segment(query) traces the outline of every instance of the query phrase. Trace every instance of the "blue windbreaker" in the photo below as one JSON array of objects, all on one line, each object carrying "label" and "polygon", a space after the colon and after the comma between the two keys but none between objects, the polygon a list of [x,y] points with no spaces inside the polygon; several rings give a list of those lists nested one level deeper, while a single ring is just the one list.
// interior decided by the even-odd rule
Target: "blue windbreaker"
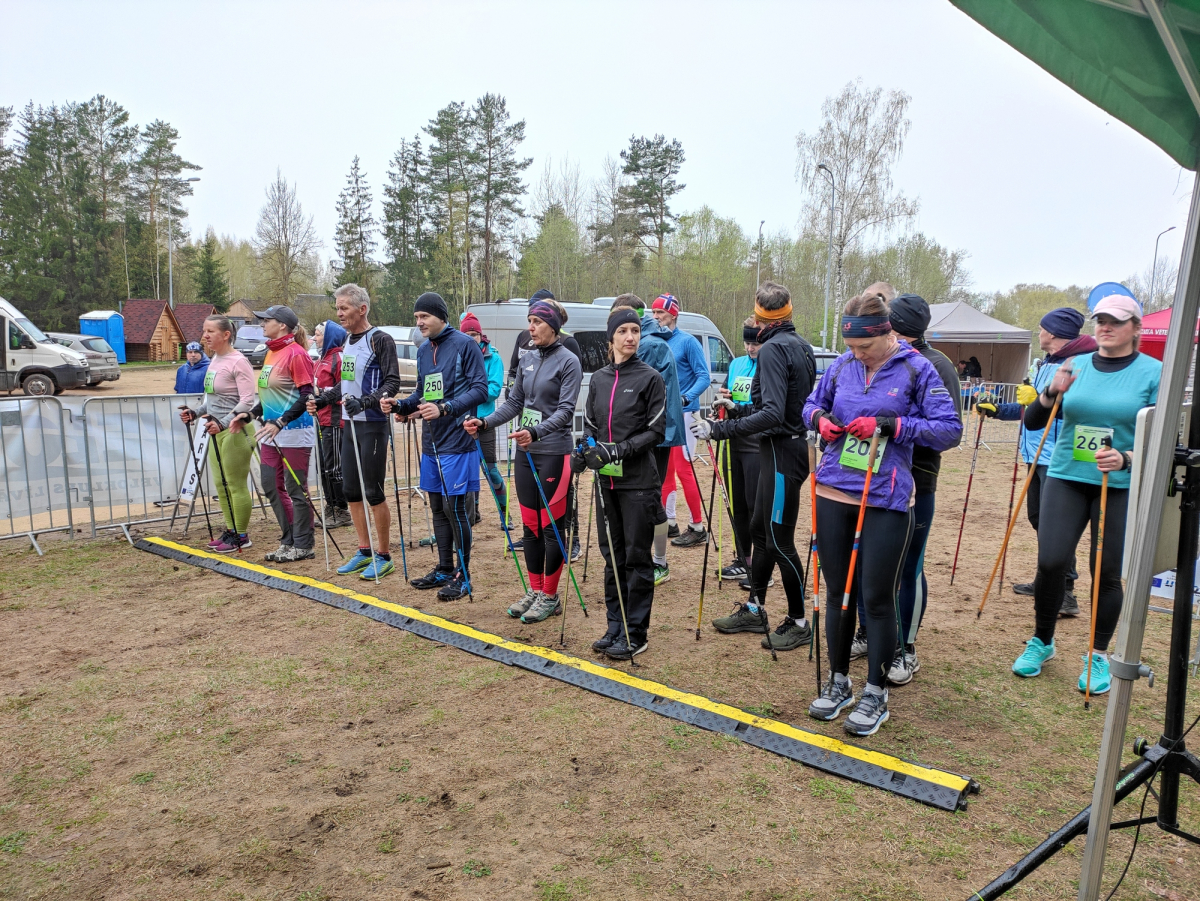
[{"label": "blue windbreaker", "polygon": [[442,384],[440,402],[445,403],[449,414],[422,423],[422,454],[431,455],[434,450],[431,439],[436,443],[437,454],[476,454],[474,438],[462,428],[463,419],[476,416],[477,406],[487,400],[488,387],[483,355],[475,341],[450,325],[446,325],[441,333],[421,344],[417,354],[417,386],[414,392],[397,404],[396,411],[404,415],[413,414],[422,401],[429,376],[440,375]]},{"label": "blue windbreaker", "polygon": [[203,394],[205,377],[210,363],[209,357],[202,352],[202,358],[200,362],[194,365],[187,362],[178,368],[175,385],[175,394]]},{"label": "blue windbreaker", "polygon": [[479,345],[482,351],[487,381],[487,401],[479,404],[476,415],[480,418],[484,418],[494,412],[496,408],[496,402],[502,391],[504,380],[504,367],[499,355],[486,339]]},{"label": "blue windbreaker", "polygon": [[700,396],[710,387],[711,373],[703,350],[698,339],[681,329],[677,328],[673,330],[662,329],[666,334],[666,340],[674,355],[676,364],[681,398],[686,400],[682,407],[684,412],[697,412],[700,408]]},{"label": "blue windbreaker", "polygon": [[652,315],[646,313],[641,322],[641,338],[637,355],[639,359],[651,366],[659,373],[664,382],[666,405],[666,428],[664,440],[657,446],[664,447],[683,446],[686,442],[686,436],[681,395],[677,370],[674,354],[667,342],[669,332],[658,324]]}]

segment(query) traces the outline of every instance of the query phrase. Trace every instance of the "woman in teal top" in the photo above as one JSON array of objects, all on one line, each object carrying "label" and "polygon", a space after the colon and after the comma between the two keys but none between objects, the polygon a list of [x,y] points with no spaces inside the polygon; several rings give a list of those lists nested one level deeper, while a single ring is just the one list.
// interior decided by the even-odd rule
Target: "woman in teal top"
[{"label": "woman in teal top", "polygon": [[[729,489],[729,500],[733,510],[733,523],[735,554],[733,561],[721,570],[721,578],[744,582],[743,587],[748,588],[748,570],[751,551],[750,527],[759,478],[759,440],[757,435],[732,438],[720,452],[722,463],[722,475]],[[750,405],[750,387],[757,370],[757,358],[760,345],[758,339],[759,327],[752,316],[743,323],[743,339],[746,355],[731,360],[727,380],[727,387],[720,392],[719,406],[726,400],[735,405]]]},{"label": "woman in teal top", "polygon": [[[1091,694],[1104,694],[1110,687],[1107,649],[1116,628],[1123,600],[1121,568],[1136,416],[1141,409],[1156,404],[1162,363],[1137,351],[1143,311],[1134,299],[1124,296],[1110,296],[1097,303],[1091,318],[1096,321],[1097,353],[1077,356],[1061,366],[1049,386],[1027,410],[1024,424],[1030,431],[1046,428],[1055,398],[1060,397],[1061,436],[1055,446],[1041,498],[1040,522],[1051,527],[1039,529],[1038,566],[1034,587],[1036,631],[1013,666],[1013,673],[1025,677],[1039,676],[1043,663],[1056,655],[1054,635],[1066,577],[1074,555],[1074,549],[1085,527],[1091,523],[1093,548],[1090,572],[1095,573],[1095,548],[1103,473],[1108,473],[1107,503],[1091,668]],[[1088,669],[1086,653],[1078,689],[1085,690]]]}]

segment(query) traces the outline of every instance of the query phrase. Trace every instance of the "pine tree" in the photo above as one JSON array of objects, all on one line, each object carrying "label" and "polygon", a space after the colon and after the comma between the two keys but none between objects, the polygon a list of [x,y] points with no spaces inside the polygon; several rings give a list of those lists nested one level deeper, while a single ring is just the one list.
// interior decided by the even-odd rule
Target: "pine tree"
[{"label": "pine tree", "polygon": [[439,236],[440,253],[436,254],[438,280],[458,307],[470,304],[472,296],[473,239],[478,225],[478,214],[476,194],[478,175],[477,157],[474,148],[472,115],[462,102],[454,102],[443,108],[423,130],[430,136],[428,186],[432,204],[433,219]]},{"label": "pine tree", "polygon": [[201,167],[186,161],[174,151],[179,139],[179,132],[163,120],[156,120],[142,130],[140,151],[133,166],[133,189],[131,199],[139,214],[149,226],[147,237],[153,239],[154,279],[154,297],[161,297],[161,252],[166,246],[167,239],[165,218],[170,220],[175,235],[183,234],[178,224],[186,215],[186,210],[179,201],[193,193],[190,184],[181,177],[184,171],[199,171]]},{"label": "pine tree", "polygon": [[214,230],[209,228],[191,266],[191,274],[197,299],[202,302],[210,303],[220,312],[227,311],[229,304],[229,283],[226,266],[220,254],[220,246]]},{"label": "pine tree", "polygon": [[622,190],[625,209],[638,217],[637,237],[645,242],[646,238],[655,237],[656,247],[647,247],[655,252],[658,264],[660,289],[662,284],[665,236],[674,232],[678,216],[672,212],[669,205],[673,197],[686,186],[675,181],[685,159],[683,148],[678,140],[667,141],[660,133],[651,138],[631,136],[629,148],[620,154],[624,162],[623,173],[633,178],[633,183]]},{"label": "pine tree", "polygon": [[360,160],[356,154],[347,178],[346,188],[339,194],[337,205],[338,221],[335,236],[335,244],[339,258],[336,284],[356,283],[371,292],[375,285],[378,267],[373,258],[376,247],[376,223],[371,209],[373,201],[365,173],[360,171]]},{"label": "pine tree", "polygon": [[526,192],[520,174],[532,164],[532,158],[518,159],[516,152],[525,137],[525,120],[510,124],[505,99],[498,95],[486,94],[477,101],[472,114],[475,143],[474,156],[478,165],[479,205],[482,213],[481,234],[483,245],[483,300],[493,301],[494,271],[493,255],[498,236],[508,230],[523,213],[519,205],[520,197]]}]

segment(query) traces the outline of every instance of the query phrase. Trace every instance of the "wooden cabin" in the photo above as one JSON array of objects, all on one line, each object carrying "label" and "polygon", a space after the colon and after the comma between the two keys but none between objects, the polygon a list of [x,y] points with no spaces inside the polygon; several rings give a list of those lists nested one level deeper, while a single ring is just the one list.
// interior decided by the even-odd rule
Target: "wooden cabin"
[{"label": "wooden cabin", "polygon": [[182,328],[165,300],[145,299],[132,299],[124,302],[122,312],[124,319],[127,361],[132,362],[162,362],[177,361],[183,357],[183,347],[186,342]]}]

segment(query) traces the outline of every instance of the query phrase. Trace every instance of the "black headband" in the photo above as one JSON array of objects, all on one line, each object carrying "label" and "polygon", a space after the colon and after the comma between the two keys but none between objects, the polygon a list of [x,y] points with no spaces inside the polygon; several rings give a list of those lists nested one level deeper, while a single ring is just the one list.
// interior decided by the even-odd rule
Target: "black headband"
[{"label": "black headband", "polygon": [[761,343],[760,340],[761,329],[757,326],[743,326],[743,339],[744,343]]},{"label": "black headband", "polygon": [[877,337],[892,331],[892,326],[888,316],[859,316],[843,315],[842,320],[842,337],[860,339]]},{"label": "black headband", "polygon": [[639,325],[640,328],[641,321],[637,314],[633,309],[627,308],[623,308],[610,315],[607,324],[607,339],[611,343],[618,328],[622,325],[628,323]]}]

